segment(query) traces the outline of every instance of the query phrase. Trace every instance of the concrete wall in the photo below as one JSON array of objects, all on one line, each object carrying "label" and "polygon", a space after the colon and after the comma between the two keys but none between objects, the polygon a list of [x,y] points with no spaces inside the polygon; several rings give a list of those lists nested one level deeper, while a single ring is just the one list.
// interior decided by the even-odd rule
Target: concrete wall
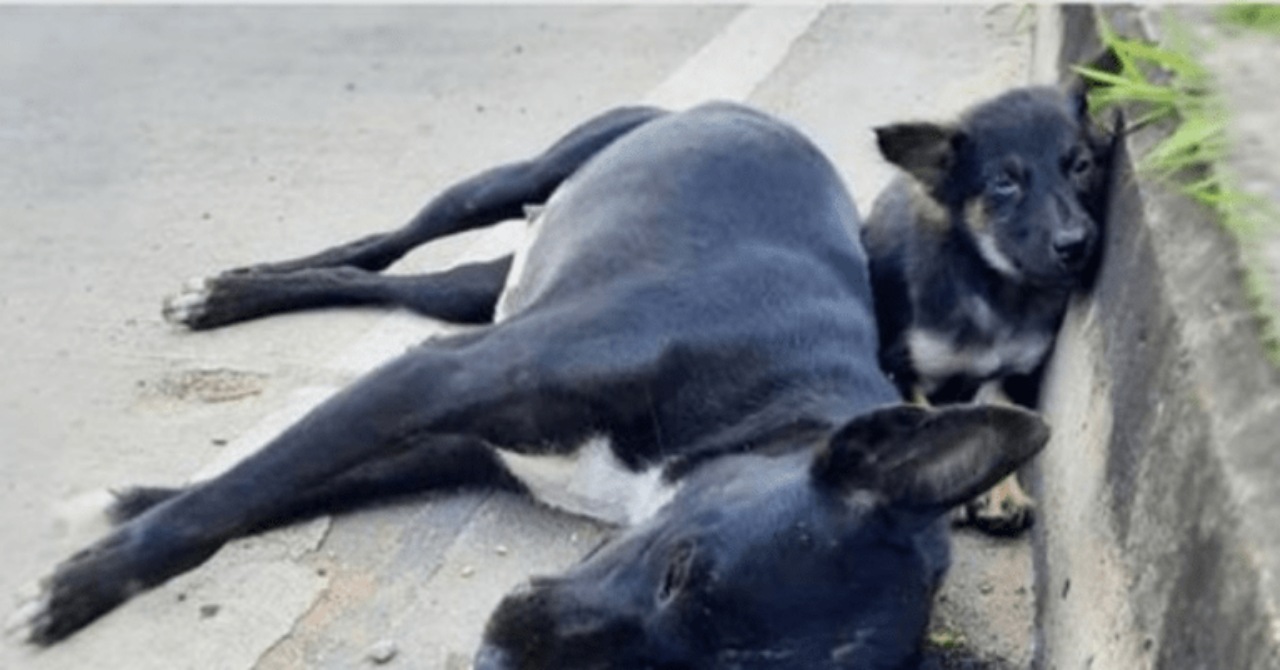
[{"label": "concrete wall", "polygon": [[[1037,667],[1059,669],[1215,669],[1280,668],[1280,399],[1280,376],[1264,357],[1254,321],[1243,294],[1235,242],[1204,209],[1134,173],[1131,156],[1140,155],[1168,130],[1151,127],[1128,136],[1117,159],[1103,264],[1094,290],[1074,303],[1066,319],[1046,381],[1045,408],[1055,433],[1032,478],[1043,511],[1034,536],[1037,570]],[[1059,75],[1097,47],[1093,9],[1076,5],[1061,12],[1062,43],[1057,62]],[[1136,26],[1131,9],[1109,8],[1106,13],[1120,26]]]}]

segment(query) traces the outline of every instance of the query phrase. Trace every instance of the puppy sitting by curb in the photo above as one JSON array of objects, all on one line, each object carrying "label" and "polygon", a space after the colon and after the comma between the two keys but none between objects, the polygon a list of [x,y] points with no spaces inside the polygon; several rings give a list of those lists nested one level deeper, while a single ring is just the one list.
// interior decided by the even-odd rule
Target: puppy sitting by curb
[{"label": "puppy sitting by curb", "polygon": [[[1110,159],[1119,119],[1109,133],[1091,124],[1082,90],[1069,93],[1045,86],[1012,90],[972,108],[955,124],[903,123],[875,129],[881,155],[904,171],[877,199],[861,236],[869,254],[880,341],[879,361],[905,398],[936,404],[967,402],[1012,402],[1035,406],[1039,377],[1072,292],[1086,285],[1097,265]],[[1031,524],[1035,505],[1012,475],[958,512],[958,520],[994,534],[1018,534]]]}]

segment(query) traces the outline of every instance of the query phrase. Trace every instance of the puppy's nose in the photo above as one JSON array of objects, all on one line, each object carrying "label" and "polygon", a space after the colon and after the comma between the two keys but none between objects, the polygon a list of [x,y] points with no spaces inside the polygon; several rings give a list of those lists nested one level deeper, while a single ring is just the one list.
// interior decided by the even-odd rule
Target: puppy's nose
[{"label": "puppy's nose", "polygon": [[1084,261],[1088,248],[1088,239],[1084,230],[1061,232],[1055,235],[1053,239],[1053,249],[1058,259],[1064,266],[1073,267]]}]

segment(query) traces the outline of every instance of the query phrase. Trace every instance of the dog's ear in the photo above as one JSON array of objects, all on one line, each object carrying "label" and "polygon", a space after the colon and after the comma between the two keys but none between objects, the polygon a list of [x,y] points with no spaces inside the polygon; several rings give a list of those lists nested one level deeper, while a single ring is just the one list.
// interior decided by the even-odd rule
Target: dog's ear
[{"label": "dog's ear", "polygon": [[875,128],[879,150],[885,159],[900,167],[929,188],[936,188],[943,184],[957,160],[959,149],[965,140],[964,133],[955,127],[930,123],[918,122],[895,124]]},{"label": "dog's ear", "polygon": [[1047,424],[1034,412],[1010,406],[984,405],[954,406],[935,411],[909,405],[895,405],[856,418],[839,430],[816,456],[811,469],[815,482],[845,491],[865,490],[880,494],[892,508],[926,521],[990,488],[1038,452],[1050,438]]}]

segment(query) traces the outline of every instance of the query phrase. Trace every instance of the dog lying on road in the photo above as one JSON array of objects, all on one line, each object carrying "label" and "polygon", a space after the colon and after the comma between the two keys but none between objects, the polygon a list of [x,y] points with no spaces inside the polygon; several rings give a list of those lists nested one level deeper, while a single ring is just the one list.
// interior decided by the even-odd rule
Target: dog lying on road
[{"label": "dog lying on road", "polygon": [[[869,258],[881,347],[880,362],[906,399],[921,396],[933,403],[1014,400],[1033,407],[1040,373],[1073,291],[1085,284],[1096,261],[1111,156],[1120,121],[1108,136],[1091,126],[1082,92],[1067,94],[1054,88],[1036,87],[1011,91],[971,109],[957,124],[905,123],[876,129],[882,156],[905,171],[877,198],[862,234]],[[993,533],[1016,533],[1031,523],[1033,504],[1012,476],[965,508],[973,524]]]},{"label": "dog lying on road", "polygon": [[[505,598],[489,620],[477,668],[903,668],[915,663],[934,592],[948,563],[946,511],[1008,475],[1044,445],[1049,430],[1035,414],[1018,408],[963,406],[934,410],[898,404],[898,393],[878,365],[872,297],[855,208],[831,164],[803,136],[785,124],[744,107],[717,102],[678,114],[634,107],[607,113],[574,130],[536,159],[495,168],[445,190],[406,227],[295,261],[236,270],[196,284],[166,307],[169,318],[199,329],[301,307],[369,302],[397,303],[436,317],[493,324],[420,345],[339,393],[226,474],[184,489],[137,489],[121,495],[115,532],[61,564],[23,620],[32,642],[48,645],[66,637],[137,593],[198,565],[233,538],[389,491],[470,487],[514,488],[560,508],[627,526],[617,538],[559,577],[539,579]],[[511,257],[414,278],[376,273],[420,242],[520,215],[525,206],[544,202],[526,249]]]}]

